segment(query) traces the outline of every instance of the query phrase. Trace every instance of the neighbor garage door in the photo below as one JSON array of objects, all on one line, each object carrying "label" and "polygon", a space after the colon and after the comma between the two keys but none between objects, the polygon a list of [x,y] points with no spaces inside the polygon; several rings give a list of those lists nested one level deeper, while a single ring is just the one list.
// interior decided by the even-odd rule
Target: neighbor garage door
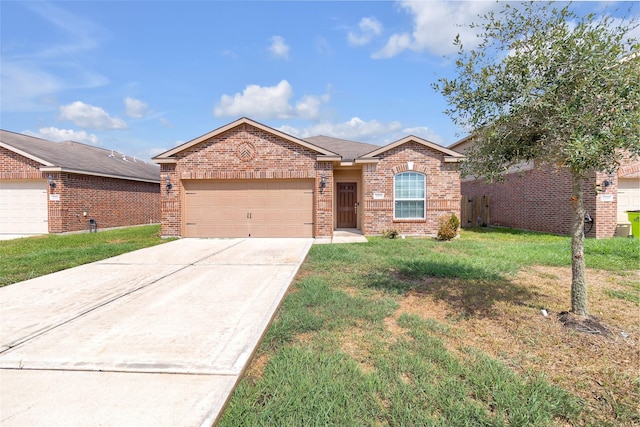
[{"label": "neighbor garage door", "polygon": [[313,237],[313,180],[270,180],[224,181],[184,181],[183,237]]},{"label": "neighbor garage door", "polygon": [[631,179],[621,178],[618,182],[618,191],[617,195],[618,209],[618,223],[628,223],[628,217],[626,211],[631,210],[640,210],[640,178]]},{"label": "neighbor garage door", "polygon": [[2,180],[0,183],[0,233],[5,234],[48,234],[47,181],[42,181],[28,180],[10,181]]}]

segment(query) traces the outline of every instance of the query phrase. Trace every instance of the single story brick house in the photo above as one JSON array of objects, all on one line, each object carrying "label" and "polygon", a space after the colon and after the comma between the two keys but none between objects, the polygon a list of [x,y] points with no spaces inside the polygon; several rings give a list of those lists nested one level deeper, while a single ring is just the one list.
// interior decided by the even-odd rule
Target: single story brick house
[{"label": "single story brick house", "polygon": [[35,234],[58,233],[87,230],[91,219],[98,228],[107,228],[143,224],[158,223],[160,219],[160,171],[157,165],[124,156],[109,150],[74,142],[54,142],[0,129],[0,234]]},{"label": "single story brick house", "polygon": [[161,190],[162,235],[167,236],[198,237],[330,237],[335,229],[356,229],[367,235],[381,234],[384,230],[395,229],[406,235],[426,236],[437,234],[439,217],[460,212],[460,182],[457,162],[464,156],[454,151],[412,135],[385,146],[380,146],[322,136],[300,139],[246,118],[242,118],[172,149],[153,158],[161,167]]},{"label": "single story brick house", "polygon": [[[566,235],[570,234],[571,216],[571,176],[566,170],[540,166],[531,162],[506,175],[504,182],[488,183],[483,179],[463,178],[461,185],[463,197],[470,199],[480,196],[489,196],[490,225],[502,226],[520,229]],[[593,173],[584,180],[584,206],[586,211],[594,221],[591,229],[586,236],[600,238],[630,235],[630,225],[626,211],[633,210],[640,210],[640,159],[622,164],[616,174],[611,176],[607,173]],[[471,136],[452,144],[449,148],[463,154],[473,142]],[[475,223],[462,225],[480,225]]]}]

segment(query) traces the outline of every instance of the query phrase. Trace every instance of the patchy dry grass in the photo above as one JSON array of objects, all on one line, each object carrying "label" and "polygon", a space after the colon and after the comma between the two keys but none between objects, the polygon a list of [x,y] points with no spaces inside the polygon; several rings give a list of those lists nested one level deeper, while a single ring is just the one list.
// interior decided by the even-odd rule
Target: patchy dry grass
[{"label": "patchy dry grass", "polygon": [[[512,369],[523,374],[534,372],[542,374],[551,382],[583,399],[587,406],[580,423],[596,425],[633,425],[640,420],[637,409],[640,398],[640,380],[638,371],[640,366],[640,312],[637,303],[610,297],[609,290],[628,290],[633,278],[640,280],[638,273],[620,274],[592,270],[588,271],[590,305],[596,309],[595,315],[611,328],[611,336],[575,332],[564,327],[558,319],[559,314],[570,306],[569,288],[571,272],[569,267],[547,267],[537,266],[524,269],[512,281],[529,290],[526,304],[519,300],[494,302],[488,315],[474,315],[460,318],[460,307],[465,305],[463,298],[452,304],[417,289],[409,292],[399,300],[400,307],[387,322],[390,331],[398,331],[394,320],[403,314],[414,314],[426,319],[434,319],[452,328],[444,336],[450,337],[447,346],[452,352],[463,348],[475,348],[504,363]],[[541,308],[547,309],[548,316],[542,316]]]},{"label": "patchy dry grass", "polygon": [[596,241],[587,252],[590,312],[609,328],[610,334],[579,333],[562,325],[558,315],[570,307],[570,258],[557,251],[568,250],[567,238],[518,232],[481,230],[464,233],[458,241],[442,243],[426,239],[387,240],[378,238],[361,245],[326,245],[314,247],[223,417],[219,425],[425,425],[442,426],[501,425],[591,425],[630,426],[639,424],[640,368],[640,280],[638,248],[624,240]]}]

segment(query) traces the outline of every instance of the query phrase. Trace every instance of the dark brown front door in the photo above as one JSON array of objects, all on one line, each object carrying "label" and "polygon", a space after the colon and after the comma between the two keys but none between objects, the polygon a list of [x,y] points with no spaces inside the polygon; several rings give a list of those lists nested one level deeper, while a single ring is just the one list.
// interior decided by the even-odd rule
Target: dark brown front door
[{"label": "dark brown front door", "polygon": [[337,194],[338,199],[337,204],[337,228],[357,228],[357,183],[338,183]]}]

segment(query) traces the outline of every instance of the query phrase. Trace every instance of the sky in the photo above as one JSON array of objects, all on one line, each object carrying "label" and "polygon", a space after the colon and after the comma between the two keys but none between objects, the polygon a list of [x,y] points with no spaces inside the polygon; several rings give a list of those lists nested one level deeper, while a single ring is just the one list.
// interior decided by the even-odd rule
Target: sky
[{"label": "sky", "polygon": [[[447,108],[444,98],[431,87],[440,77],[455,78],[455,34],[460,34],[466,46],[472,46],[476,38],[468,24],[478,21],[478,15],[503,7],[499,2],[385,1],[64,1],[0,1],[0,128],[56,141],[72,140],[105,148],[145,160],[245,116],[299,138],[319,135],[383,145],[413,134],[446,147],[467,135],[442,112]],[[577,2],[579,10],[625,15],[632,2]]]}]

